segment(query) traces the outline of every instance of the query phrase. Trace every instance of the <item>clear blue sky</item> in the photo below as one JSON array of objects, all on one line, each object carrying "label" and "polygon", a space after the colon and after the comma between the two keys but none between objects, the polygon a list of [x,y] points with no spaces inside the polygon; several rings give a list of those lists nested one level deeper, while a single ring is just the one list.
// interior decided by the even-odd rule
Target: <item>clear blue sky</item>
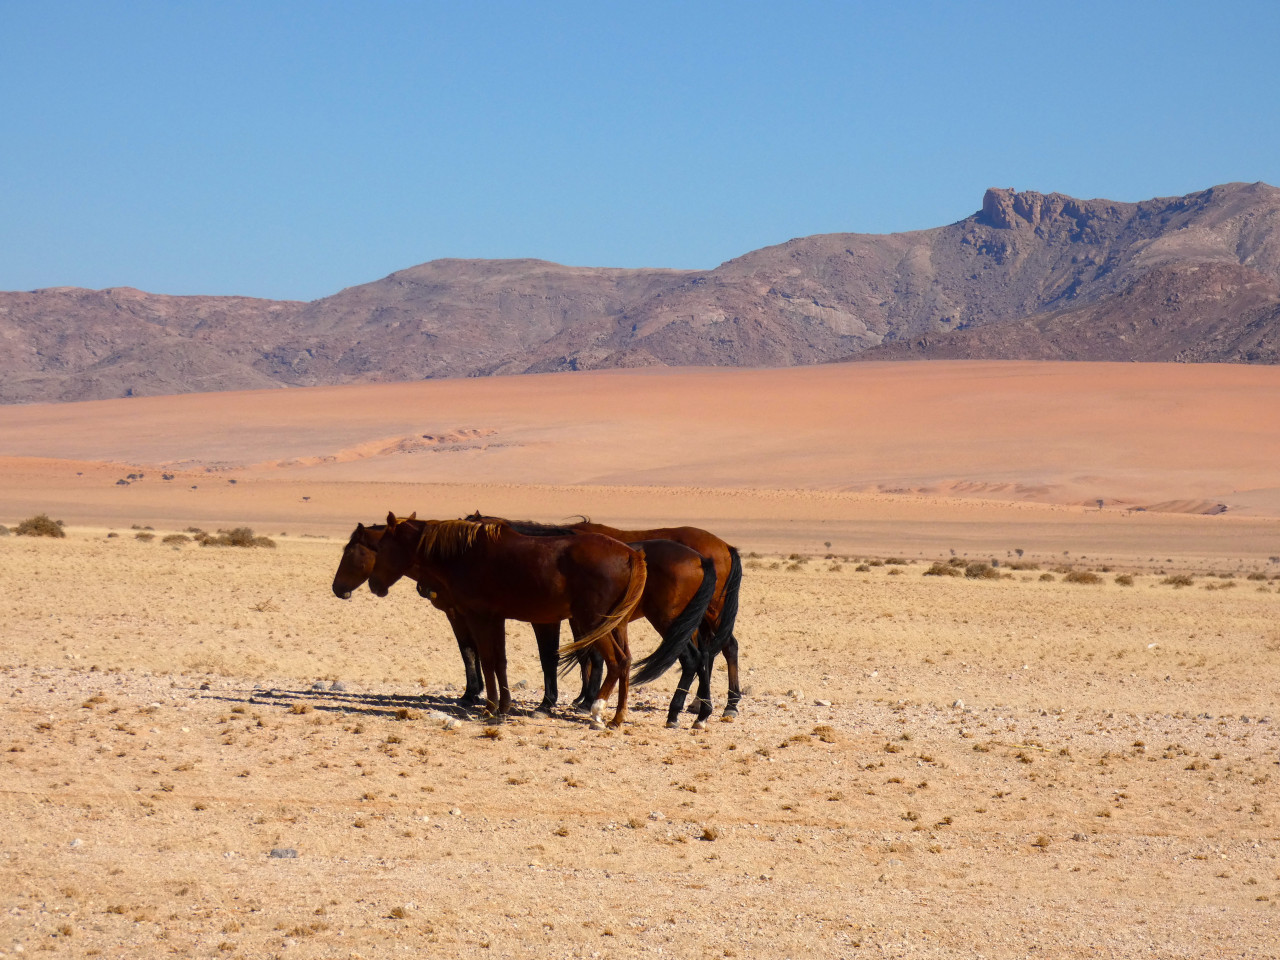
[{"label": "clear blue sky", "polygon": [[230,294],[311,299],[438,257],[536,257],[575,265],[706,268],[760,246],[823,231],[891,232],[941,225],[971,214],[990,185],[1126,200],[1182,194],[1231,180],[1280,182],[1280,3],[695,2],[226,2],[0,2],[0,289],[126,285],[172,294]]}]

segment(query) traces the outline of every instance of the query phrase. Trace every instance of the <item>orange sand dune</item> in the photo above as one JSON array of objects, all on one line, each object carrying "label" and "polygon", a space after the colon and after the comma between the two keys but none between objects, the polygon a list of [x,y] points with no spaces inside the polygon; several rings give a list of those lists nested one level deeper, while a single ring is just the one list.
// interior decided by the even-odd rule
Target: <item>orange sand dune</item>
[{"label": "orange sand dune", "polygon": [[[85,522],[117,522],[130,518],[250,520],[330,531],[381,509],[519,509],[543,516],[588,512],[641,519],[716,518],[770,539],[798,523],[810,541],[825,542],[823,524],[891,514],[888,505],[912,500],[934,520],[966,516],[965,501],[1002,501],[1002,517],[1021,504],[1041,520],[1098,513],[1127,520],[1130,508],[1225,514],[1210,521],[1280,518],[1280,369],[1258,366],[988,362],[832,365],[774,370],[656,369],[179,396],[0,408],[0,452],[9,458],[0,467],[0,504],[10,517],[43,503]],[[1276,554],[1280,546],[1266,531],[1255,548]],[[145,475],[127,486],[114,483],[130,471]]]}]

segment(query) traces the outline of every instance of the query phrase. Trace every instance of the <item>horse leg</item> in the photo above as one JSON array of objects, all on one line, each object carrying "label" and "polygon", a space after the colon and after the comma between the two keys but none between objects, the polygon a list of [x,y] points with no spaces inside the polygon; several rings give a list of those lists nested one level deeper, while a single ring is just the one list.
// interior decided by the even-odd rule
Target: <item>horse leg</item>
[{"label": "horse leg", "polygon": [[728,695],[723,717],[727,719],[737,718],[738,714],[738,706],[742,696],[739,680],[738,643],[735,636],[731,636],[722,653],[726,662],[728,673]]},{"label": "horse leg", "polygon": [[582,682],[581,692],[573,704],[580,709],[588,709],[598,697],[603,677],[603,660],[599,652],[593,648],[583,652],[580,663]]},{"label": "horse leg", "polygon": [[487,616],[467,617],[467,623],[478,652],[485,679],[486,691],[486,709],[493,718],[499,719],[510,711],[510,692],[508,686],[505,641],[505,622],[503,618]]},{"label": "horse leg", "polygon": [[678,728],[679,717],[684,707],[686,698],[694,676],[698,667],[698,653],[690,645],[678,656],[681,667],[680,676],[677,687],[670,702],[666,724],[667,728]]},{"label": "horse leg", "polygon": [[[697,637],[697,647],[696,656],[701,657],[700,651],[706,650],[712,642],[716,631],[712,623],[707,618],[699,627]],[[699,692],[689,703],[688,712],[697,713],[703,710],[701,681],[699,684]],[[708,705],[705,709],[711,709]]]},{"label": "horse leg", "polygon": [[481,674],[479,659],[474,640],[465,619],[454,610],[445,610],[446,616],[452,627],[463,663],[466,681],[464,692],[459,702],[460,706],[469,709],[478,703],[483,686],[483,678]]},{"label": "horse leg", "polygon": [[557,621],[553,624],[533,624],[544,681],[544,697],[534,712],[538,714],[550,715],[558,700],[558,652],[560,625]]},{"label": "horse leg", "polygon": [[614,715],[607,725],[611,728],[618,728],[625,718],[629,688],[630,654],[625,622],[613,630],[609,637],[601,641],[601,646],[611,647],[607,653],[603,651],[606,674],[599,696],[593,703],[591,715],[593,729],[604,726],[602,718],[605,705],[616,683],[618,691],[617,707]]},{"label": "horse leg", "polygon": [[707,648],[703,648],[698,651],[697,668],[699,680],[698,697],[699,710],[692,729],[698,730],[703,729],[712,711],[711,692],[711,674],[715,656],[715,652]]}]

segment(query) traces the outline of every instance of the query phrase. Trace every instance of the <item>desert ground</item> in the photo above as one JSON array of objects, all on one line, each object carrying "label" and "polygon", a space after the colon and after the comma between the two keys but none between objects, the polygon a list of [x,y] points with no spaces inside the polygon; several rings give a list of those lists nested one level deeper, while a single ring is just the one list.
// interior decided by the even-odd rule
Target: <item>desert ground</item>
[{"label": "desert ground", "polygon": [[[701,957],[1280,957],[1280,808],[1276,803],[1280,662],[1280,370],[1226,366],[930,363],[758,371],[653,371],[0,407],[0,523],[44,512],[65,522],[66,539],[0,536],[0,770],[0,953],[84,957],[696,956]],[[598,733],[568,707],[577,679],[563,681],[558,715],[533,717],[542,682],[528,627],[507,625],[518,711],[501,725],[456,708],[463,672],[446,620],[408,586],[339,601],[329,587],[350,527],[395,511],[450,517],[474,509],[554,521],[580,512],[618,524],[693,522],[738,543],[746,563],[739,623],[745,696],[740,717],[699,731],[662,725],[674,675],[636,692],[625,727]],[[247,524],[275,547],[202,547],[178,534]],[[657,642],[640,622],[630,632],[637,655]],[[975,575],[925,575],[936,564]]]}]

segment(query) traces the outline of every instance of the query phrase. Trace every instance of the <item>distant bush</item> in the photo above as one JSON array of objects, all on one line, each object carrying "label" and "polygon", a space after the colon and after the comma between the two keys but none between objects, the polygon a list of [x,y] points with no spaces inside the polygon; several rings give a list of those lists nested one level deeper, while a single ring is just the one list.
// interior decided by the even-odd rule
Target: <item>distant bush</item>
[{"label": "distant bush", "polygon": [[885,564],[890,565],[897,565],[899,566],[907,564],[907,559],[896,557],[890,557],[885,559]]},{"label": "distant bush", "polygon": [[962,572],[959,568],[948,563],[935,562],[922,574],[925,576],[960,576]]},{"label": "distant bush", "polygon": [[1168,576],[1160,582],[1164,585],[1169,585],[1178,588],[1190,586],[1194,583],[1194,579],[1188,574],[1177,574]]},{"label": "distant bush", "polygon": [[1056,580],[1056,578],[1053,573],[1045,572],[1040,575],[1039,580],[1043,582],[1052,582]]},{"label": "distant bush", "polygon": [[[0,536],[7,536],[11,534],[10,529],[6,526],[0,523]],[[1264,577],[1261,579],[1265,579],[1265,575]]]},{"label": "distant bush", "polygon": [[1134,577],[1129,574],[1121,574],[1116,577],[1114,582],[1118,585],[1123,586],[1134,586]]},{"label": "distant bush", "polygon": [[1010,569],[1021,571],[1035,571],[1040,569],[1039,563],[1031,561],[1023,561],[1019,560],[1009,564]]},{"label": "distant bush", "polygon": [[151,532],[143,531],[135,533],[135,539],[144,542],[149,542],[155,539],[155,534]]},{"label": "distant bush", "polygon": [[1000,575],[998,570],[993,567],[988,563],[979,561],[967,564],[964,569],[964,574],[966,578],[975,579],[999,579]]},{"label": "distant bush", "polygon": [[1102,577],[1091,571],[1078,571],[1072,570],[1064,575],[1063,579],[1065,583],[1088,584],[1099,584],[1103,582]]},{"label": "distant bush", "polygon": [[165,536],[162,540],[163,544],[177,545],[191,542],[191,537],[182,533],[173,533]]},{"label": "distant bush", "polygon": [[54,521],[43,513],[20,522],[15,531],[18,535],[29,536],[38,536],[58,538],[64,538],[65,534],[61,521]]},{"label": "distant bush", "polygon": [[203,546],[265,547],[272,548],[276,546],[275,542],[266,536],[256,536],[251,528],[245,527],[239,527],[228,530],[220,529],[216,536],[205,533],[196,536],[196,540]]}]

